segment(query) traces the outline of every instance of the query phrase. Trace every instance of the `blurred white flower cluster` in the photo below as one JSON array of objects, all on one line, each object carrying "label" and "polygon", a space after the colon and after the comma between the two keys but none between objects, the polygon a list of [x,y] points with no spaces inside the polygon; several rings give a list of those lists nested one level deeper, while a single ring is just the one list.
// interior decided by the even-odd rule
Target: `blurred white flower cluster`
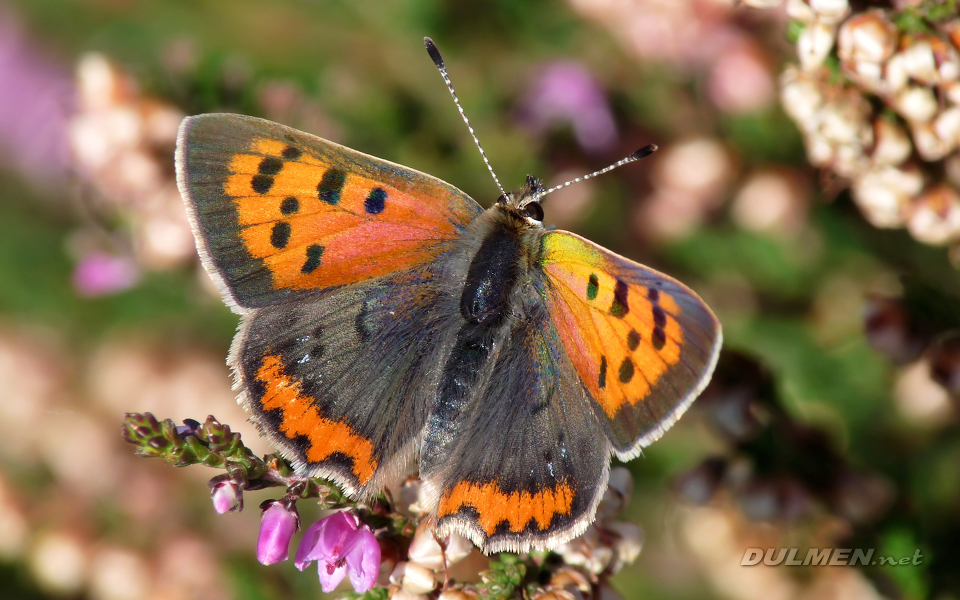
[{"label": "blurred white flower cluster", "polygon": [[[176,108],[162,101],[142,95],[133,80],[100,54],[88,54],[80,59],[77,69],[77,109],[69,121],[69,139],[74,169],[92,192],[91,205],[105,222],[121,219],[132,235],[132,250],[138,265],[151,270],[165,269],[192,260],[195,254],[193,238],[175,181],[172,160],[178,126],[184,115]],[[110,248],[96,248],[104,244],[81,234],[77,251],[81,258]]]},{"label": "blurred white flower cluster", "polygon": [[[786,111],[803,133],[809,161],[815,166],[826,168],[850,183],[854,200],[869,223],[882,228],[905,227],[919,242],[936,245],[960,244],[960,25],[960,17],[937,19],[936,15],[925,15],[915,6],[887,10],[873,9],[852,14],[847,0],[787,0],[786,13],[803,28],[797,39],[798,66],[789,66],[781,76],[781,100]],[[918,25],[904,26],[907,15],[924,17]]]}]

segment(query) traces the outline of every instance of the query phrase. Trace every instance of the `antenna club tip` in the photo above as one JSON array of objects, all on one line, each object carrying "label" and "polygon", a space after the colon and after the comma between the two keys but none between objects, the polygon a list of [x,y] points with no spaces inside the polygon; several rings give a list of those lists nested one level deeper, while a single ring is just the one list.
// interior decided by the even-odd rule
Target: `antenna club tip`
[{"label": "antenna club tip", "polygon": [[443,69],[444,67],[444,62],[440,53],[436,45],[430,37],[424,37],[424,43],[430,57],[438,68]]},{"label": "antenna club tip", "polygon": [[630,158],[637,160],[644,158],[652,154],[658,150],[658,146],[654,144],[650,144],[643,147],[636,151]]}]

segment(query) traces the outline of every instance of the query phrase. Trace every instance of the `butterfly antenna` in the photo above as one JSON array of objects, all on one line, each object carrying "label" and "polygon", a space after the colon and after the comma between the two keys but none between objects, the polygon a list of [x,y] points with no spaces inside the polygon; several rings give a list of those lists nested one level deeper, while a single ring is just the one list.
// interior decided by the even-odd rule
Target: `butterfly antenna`
[{"label": "butterfly antenna", "polygon": [[483,159],[497,186],[503,195],[507,195],[506,194],[489,161],[460,103],[448,74],[446,70],[444,62],[436,45],[429,37],[425,37],[424,42],[428,53],[438,69],[458,109],[460,114],[468,129]]},{"label": "butterfly antenna", "polygon": [[537,196],[538,200],[546,195],[570,185],[575,184],[608,172],[623,165],[639,160],[648,156],[655,152],[659,148],[655,145],[651,144],[641,148],[627,157],[607,167],[587,175],[579,177],[557,186],[551,188],[543,192]]}]

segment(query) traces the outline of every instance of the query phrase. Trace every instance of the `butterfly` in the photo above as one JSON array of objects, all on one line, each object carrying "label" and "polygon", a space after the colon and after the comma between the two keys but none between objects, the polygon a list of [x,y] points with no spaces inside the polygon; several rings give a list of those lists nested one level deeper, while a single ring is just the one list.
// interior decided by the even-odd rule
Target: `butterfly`
[{"label": "butterfly", "polygon": [[[234,114],[206,114],[186,118],[180,127],[176,155],[177,182],[187,207],[202,263],[242,322],[228,355],[242,403],[260,430],[301,473],[329,478],[354,498],[367,499],[417,465],[422,480],[420,506],[434,519],[438,534],[461,533],[487,553],[554,547],[582,533],[593,520],[607,483],[611,455],[629,461],[662,435],[690,405],[709,380],[721,346],[721,327],[715,315],[693,291],[670,277],[624,258],[572,233],[543,228],[542,185],[533,177],[485,210],[462,191],[434,177],[273,122]],[[427,47],[453,93],[436,47],[427,39]]]}]

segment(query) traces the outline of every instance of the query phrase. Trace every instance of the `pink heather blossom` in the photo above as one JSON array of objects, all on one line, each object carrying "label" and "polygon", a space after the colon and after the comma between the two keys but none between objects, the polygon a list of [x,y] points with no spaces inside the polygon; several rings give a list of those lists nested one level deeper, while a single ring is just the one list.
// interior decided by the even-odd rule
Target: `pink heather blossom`
[{"label": "pink heather blossom", "polygon": [[535,79],[523,103],[522,118],[533,130],[542,131],[559,122],[569,123],[580,146],[588,152],[601,152],[612,147],[617,142],[617,129],[604,90],[598,81],[584,66],[570,62],[559,62],[547,65]]},{"label": "pink heather blossom", "polygon": [[268,501],[262,515],[261,525],[257,545],[257,557],[261,564],[270,565],[287,560],[290,542],[293,535],[300,528],[300,520],[295,505],[291,502],[281,501]]},{"label": "pink heather blossom", "polygon": [[73,271],[72,278],[73,285],[79,296],[90,297],[102,296],[116,293],[132,287],[139,280],[139,271],[133,259],[129,257],[116,256],[100,252],[92,252],[80,260]]},{"label": "pink heather blossom", "polygon": [[221,481],[211,487],[211,497],[215,510],[218,514],[222,514],[232,511],[238,511],[242,510],[243,504],[243,499],[242,492],[237,484],[232,481]]},{"label": "pink heather blossom", "polygon": [[0,5],[0,154],[6,163],[17,167],[33,182],[43,186],[62,183],[66,180],[69,162],[67,139],[67,122],[73,108],[75,91],[69,71],[39,52],[36,45],[24,34],[15,17],[6,7]]},{"label": "pink heather blossom", "polygon": [[359,525],[355,516],[345,512],[337,512],[311,525],[305,532],[297,552],[295,562],[298,569],[303,570],[314,560],[318,561],[319,578],[324,592],[329,593],[349,574],[351,584],[357,592],[365,592],[372,588],[378,576],[381,554],[380,546],[370,529],[364,525]]}]

